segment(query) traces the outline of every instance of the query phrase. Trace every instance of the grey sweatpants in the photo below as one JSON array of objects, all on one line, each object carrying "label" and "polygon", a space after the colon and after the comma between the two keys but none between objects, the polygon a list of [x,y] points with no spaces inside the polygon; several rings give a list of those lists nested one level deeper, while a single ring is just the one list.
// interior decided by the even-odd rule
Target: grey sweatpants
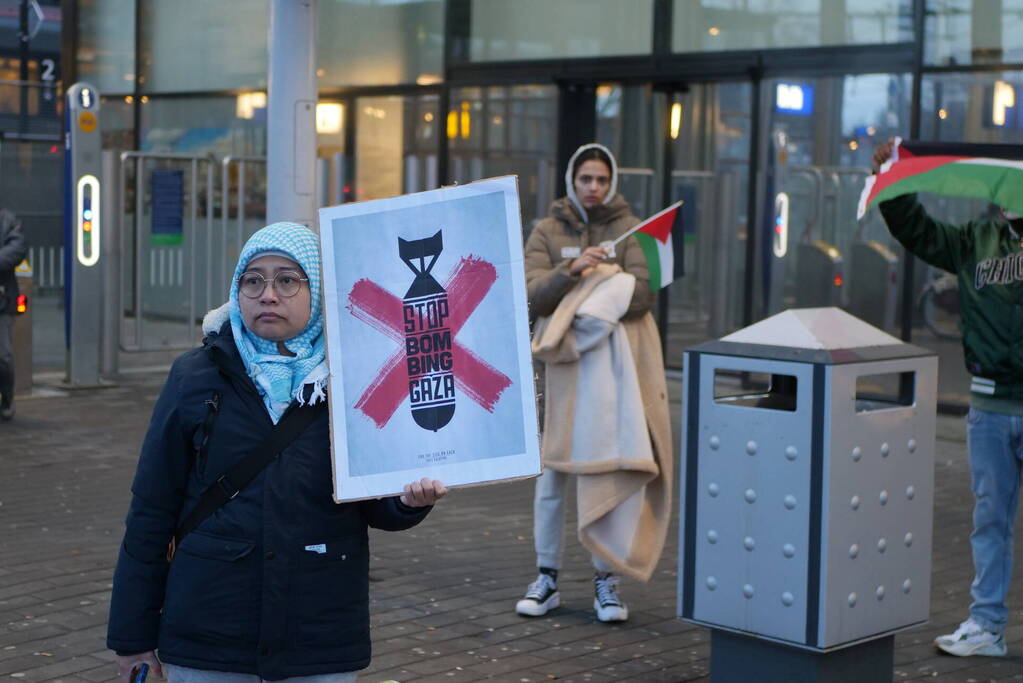
[{"label": "grey sweatpants", "polygon": [[[534,503],[534,540],[538,566],[553,569],[560,569],[563,549],[563,532],[565,524],[565,493],[569,480],[573,475],[557,471],[547,467],[536,481]],[[592,565],[600,572],[610,572],[611,568],[598,557],[592,556]]]}]

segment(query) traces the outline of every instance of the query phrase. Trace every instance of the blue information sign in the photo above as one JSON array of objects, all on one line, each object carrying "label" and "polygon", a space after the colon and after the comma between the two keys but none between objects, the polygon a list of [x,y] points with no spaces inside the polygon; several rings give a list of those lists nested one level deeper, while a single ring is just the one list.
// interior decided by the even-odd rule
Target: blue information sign
[{"label": "blue information sign", "polygon": [[155,169],[151,175],[152,221],[151,231],[153,244],[166,245],[177,245],[182,243],[183,235],[183,170]]}]

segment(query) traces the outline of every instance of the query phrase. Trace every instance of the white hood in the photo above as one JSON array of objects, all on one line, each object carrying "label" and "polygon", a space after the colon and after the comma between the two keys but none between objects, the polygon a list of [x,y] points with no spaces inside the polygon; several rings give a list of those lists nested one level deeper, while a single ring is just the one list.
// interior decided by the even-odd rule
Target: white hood
[{"label": "white hood", "polygon": [[606,154],[611,164],[611,177],[608,192],[602,203],[606,205],[610,204],[617,192],[618,172],[616,159],[609,149],[599,143],[588,143],[579,147],[573,154],[568,162],[565,174],[566,194],[579,213],[584,223],[588,223],[588,215],[578,198],[574,189],[573,167],[577,158],[584,152],[590,149],[597,149]]}]

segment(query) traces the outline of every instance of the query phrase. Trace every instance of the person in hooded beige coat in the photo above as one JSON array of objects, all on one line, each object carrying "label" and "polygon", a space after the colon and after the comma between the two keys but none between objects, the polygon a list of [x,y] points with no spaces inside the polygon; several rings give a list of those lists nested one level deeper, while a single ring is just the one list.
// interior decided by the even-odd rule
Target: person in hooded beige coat
[{"label": "person in hooded beige coat", "polygon": [[[643,499],[641,520],[636,527],[642,539],[629,547],[630,540],[609,544],[625,551],[617,553],[607,551],[609,545],[581,525],[587,511],[580,508],[580,539],[591,552],[595,573],[595,610],[600,621],[625,621],[629,610],[618,594],[617,570],[642,580],[648,579],[663,547],[670,510],[671,486],[671,454],[670,429],[659,339],[650,309],[655,298],[642,249],[633,236],[608,249],[608,244],[641,222],[617,190],[617,167],[612,153],[598,143],[581,146],[570,159],[566,173],[567,196],[553,202],[549,216],[535,226],[525,246],[525,267],[531,319],[559,316],[568,320],[575,314],[565,306],[578,306],[579,292],[585,290],[597,264],[606,264],[635,278],[631,296],[621,320],[632,348],[654,453],[644,490],[636,494]],[[546,406],[544,472],[537,481],[534,505],[534,536],[539,574],[515,609],[523,616],[539,616],[560,605],[557,577],[561,562],[565,490],[571,474],[581,473],[580,465],[572,463],[572,453],[563,453],[551,444],[572,442],[561,437],[573,420],[565,412],[565,403],[575,403],[573,387],[553,386],[547,377],[543,401],[557,401],[558,411]],[[580,506],[586,498],[580,481]],[[614,465],[600,474],[613,474]],[[616,478],[604,477],[605,484]],[[620,454],[624,460],[633,454]]]}]

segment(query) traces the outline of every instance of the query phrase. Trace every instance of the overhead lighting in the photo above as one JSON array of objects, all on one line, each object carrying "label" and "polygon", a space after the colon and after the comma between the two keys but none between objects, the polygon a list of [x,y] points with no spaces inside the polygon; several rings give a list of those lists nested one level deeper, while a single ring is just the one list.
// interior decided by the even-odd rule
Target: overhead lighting
[{"label": "overhead lighting", "polygon": [[255,109],[265,109],[267,105],[267,97],[265,92],[244,92],[238,94],[236,98],[236,117],[240,119],[253,119],[255,114]]},{"label": "overhead lighting", "polygon": [[435,74],[424,73],[417,76],[416,81],[417,84],[422,86],[435,85],[441,83],[442,79],[439,75]]},{"label": "overhead lighting", "polygon": [[471,133],[471,124],[470,103],[464,100],[461,104],[461,109],[459,121],[459,130],[461,138],[468,139]]},{"label": "overhead lighting", "polygon": [[992,102],[992,123],[997,126],[1004,126],[1007,120],[1006,113],[1006,109],[1015,107],[1015,88],[1010,84],[1004,81],[999,80],[994,83]]},{"label": "overhead lighting", "polygon": [[708,31],[709,35],[713,36],[717,36],[720,34],[720,30],[717,26],[713,26],[708,29]]},{"label": "overhead lighting", "polygon": [[682,120],[683,108],[682,103],[674,102],[671,107],[670,118],[670,136],[673,140],[678,139]]},{"label": "overhead lighting", "polygon": [[849,149],[854,151],[858,149],[859,146],[857,141],[853,140],[851,140],[848,144]]},{"label": "overhead lighting", "polygon": [[316,129],[318,134],[336,134],[341,132],[343,125],[343,105],[339,103],[327,102],[322,103],[318,103],[316,107]]}]

